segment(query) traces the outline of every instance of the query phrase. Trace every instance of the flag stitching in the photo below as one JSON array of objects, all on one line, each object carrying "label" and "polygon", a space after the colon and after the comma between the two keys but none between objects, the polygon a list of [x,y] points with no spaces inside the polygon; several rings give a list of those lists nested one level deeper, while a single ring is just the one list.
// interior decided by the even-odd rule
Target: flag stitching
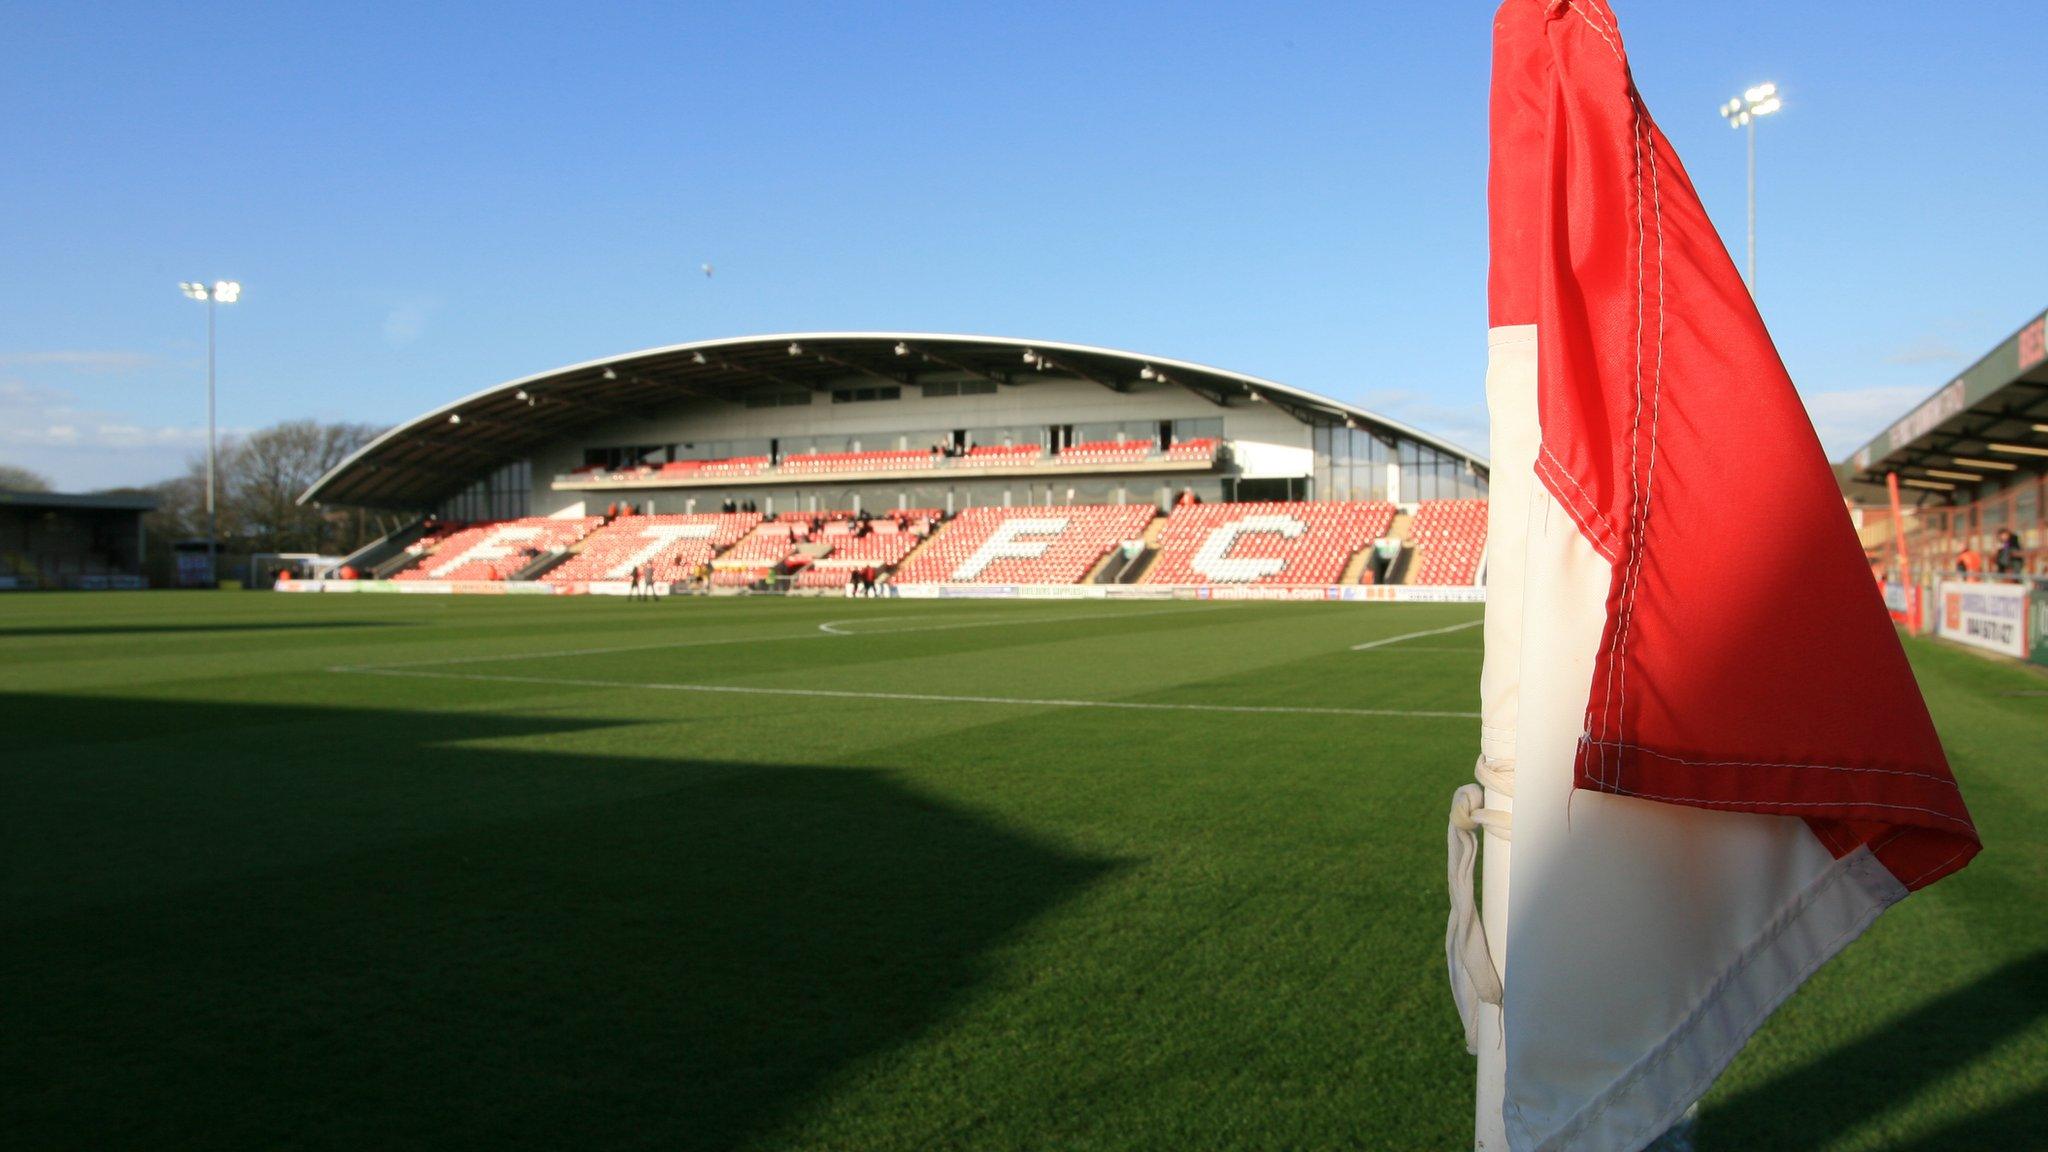
[{"label": "flag stitching", "polygon": [[1654,296],[1655,318],[1651,388],[1651,413],[1648,456],[1644,471],[1641,508],[1636,530],[1634,578],[1628,589],[1621,626],[1617,659],[1620,666],[1620,707],[1617,734],[1626,736],[1627,660],[1637,594],[1640,588],[1647,550],[1647,533],[1654,492],[1654,477],[1658,454],[1658,435],[1661,412],[1661,371],[1664,329],[1663,272],[1664,245],[1661,214],[1661,194],[1656,159],[1656,129],[1641,98],[1631,83],[1630,96],[1641,141],[1647,147],[1652,219],[1657,245],[1653,262],[1657,283]]},{"label": "flag stitching", "polygon": [[[1611,545],[1605,538],[1612,534],[1590,496],[1565,466],[1551,454],[1546,444],[1541,450],[1548,462],[1539,459],[1537,466],[1544,475],[1570,484],[1574,492],[1562,493],[1568,501],[1561,505],[1596,551],[1611,563],[1620,562]],[[1588,515],[1580,516],[1579,503],[1583,504]]]},{"label": "flag stitching", "polygon": [[1916,889],[1970,851],[1974,845],[1966,845],[1946,860],[1922,872],[1910,882],[1903,885],[1909,889]]},{"label": "flag stitching", "polygon": [[[1580,9],[1577,5],[1566,0],[1565,7],[1581,16],[1582,20],[1604,40],[1618,60],[1622,60],[1623,56],[1616,40],[1610,37],[1600,24],[1595,23],[1585,10]],[[1618,37],[1618,27],[1614,33]]]},{"label": "flag stitching", "polygon": [[[1624,730],[1626,713],[1624,640],[1640,558],[1640,513],[1642,498],[1639,463],[1641,438],[1644,298],[1645,222],[1643,209],[1641,108],[1631,93],[1632,173],[1637,231],[1636,296],[1636,325],[1634,337],[1634,401],[1630,430],[1630,532],[1624,543],[1626,557],[1622,577],[1620,617],[1610,631],[1603,678],[1602,725],[1617,734]],[[1600,783],[1605,787],[1619,778],[1619,756],[1611,764],[1606,748],[1599,751]],[[1609,39],[1585,12],[1574,7],[1588,28]],[[1626,73],[1626,65],[1615,42],[1607,41]],[[1619,699],[1617,703],[1617,679],[1621,680]]]},{"label": "flag stitching", "polygon": [[1642,752],[1655,757],[1692,767],[1743,767],[1811,769],[1827,771],[1870,773],[1924,778],[1952,788],[1958,787],[1952,779],[1933,773],[1792,762],[1767,762],[1736,760],[1695,760],[1672,755],[1628,742],[1592,740],[1593,744],[1622,750]]},{"label": "flag stitching", "polygon": [[1794,807],[1847,809],[1876,808],[1921,812],[1941,820],[1968,828],[1973,828],[1968,821],[1922,806],[1855,800],[1842,801],[1712,800],[1689,797],[1656,795],[1632,790],[1617,785],[1607,790],[1614,793],[1648,800],[1692,806],[1715,807],[1733,807],[1765,812]]},{"label": "flag stitching", "polygon": [[[1635,405],[1631,425],[1631,536],[1623,579],[1621,617],[1610,641],[1601,712],[1603,723],[1612,717],[1617,734],[1626,731],[1626,666],[1627,644],[1641,572],[1654,479],[1658,427],[1661,413],[1661,369],[1664,323],[1662,291],[1663,277],[1663,240],[1661,214],[1661,188],[1656,170],[1654,123],[1646,133],[1646,109],[1631,79],[1629,83],[1638,234]],[[1642,176],[1644,136],[1649,135],[1652,209],[1657,240],[1655,267],[1658,285],[1652,388],[1651,436],[1647,469],[1638,469],[1642,406],[1642,339],[1645,284],[1644,263],[1647,249]],[[1627,63],[1617,41],[1618,29],[1595,20],[1591,12],[1567,0],[1565,5],[1605,42],[1627,77]],[[1610,764],[1605,746],[1600,744],[1601,785],[1611,785],[1619,778],[1619,756]]]},{"label": "flag stitching", "polygon": [[[1603,707],[1603,719],[1613,716],[1613,733],[1626,734],[1626,642],[1641,561],[1643,491],[1639,473],[1643,400],[1643,342],[1645,285],[1644,262],[1647,251],[1643,205],[1641,109],[1631,99],[1633,172],[1637,231],[1635,364],[1634,369],[1634,402],[1630,431],[1630,510],[1629,533],[1625,543],[1627,556],[1616,623],[1610,637],[1606,703]],[[1604,784],[1618,780],[1623,758],[1617,754],[1611,763],[1604,748],[1601,755]]]}]

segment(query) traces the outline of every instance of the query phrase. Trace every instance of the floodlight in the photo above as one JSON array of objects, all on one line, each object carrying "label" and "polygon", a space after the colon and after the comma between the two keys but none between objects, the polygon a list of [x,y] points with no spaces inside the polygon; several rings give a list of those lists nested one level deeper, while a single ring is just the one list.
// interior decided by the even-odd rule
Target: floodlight
[{"label": "floodlight", "polygon": [[907,343],[899,341],[895,344],[893,349],[894,355],[899,357],[908,356],[910,349]]},{"label": "floodlight", "polygon": [[614,368],[607,366],[602,373],[603,380],[612,381],[617,379],[617,374]]},{"label": "floodlight", "polygon": [[1731,99],[1719,107],[1719,112],[1734,130],[1748,128],[1748,148],[1746,278],[1753,295],[1756,289],[1755,253],[1756,241],[1756,154],[1755,121],[1782,109],[1783,103],[1774,82],[1764,82],[1747,88],[1740,97]]},{"label": "floodlight", "polygon": [[448,419],[448,423],[452,425],[459,425],[463,422],[459,413],[451,413]]},{"label": "floodlight", "polygon": [[205,505],[208,518],[207,552],[209,576],[217,578],[214,567],[216,561],[218,536],[215,398],[215,303],[235,303],[241,290],[239,282],[222,280],[215,283],[210,290],[204,283],[195,281],[180,282],[179,286],[182,294],[193,300],[207,303],[207,405],[208,413]]},{"label": "floodlight", "polygon": [[701,351],[693,352],[692,359],[693,363],[700,366],[707,364],[707,359]]},{"label": "floodlight", "polygon": [[803,352],[803,346],[798,342],[791,342],[787,348],[787,354],[792,357],[800,356]]}]

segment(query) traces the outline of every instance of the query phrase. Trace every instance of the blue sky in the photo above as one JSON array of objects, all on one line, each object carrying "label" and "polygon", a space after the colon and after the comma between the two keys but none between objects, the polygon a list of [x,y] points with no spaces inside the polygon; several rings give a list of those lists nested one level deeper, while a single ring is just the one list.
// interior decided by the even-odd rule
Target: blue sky
[{"label": "blue sky", "polygon": [[[979,332],[1107,344],[1251,372],[1356,401],[1483,449],[1484,153],[1490,4],[1094,4],[0,5],[9,33],[0,40],[0,272],[15,289],[0,316],[0,456],[75,488],[162,478],[203,444],[204,315],[175,289],[181,278],[239,278],[247,295],[221,313],[221,425],[236,430],[303,415],[389,424],[460,393],[558,364],[685,339],[802,329],[892,328]],[[2048,40],[2048,5],[1783,2],[1731,20],[1707,6],[1620,2],[1637,79],[1727,237],[1741,244],[1743,154],[1715,106],[1751,82],[1776,79],[1788,105],[1760,134],[1760,302],[1830,449],[1839,456],[2005,336],[2048,298],[2048,164],[2038,52]]]}]

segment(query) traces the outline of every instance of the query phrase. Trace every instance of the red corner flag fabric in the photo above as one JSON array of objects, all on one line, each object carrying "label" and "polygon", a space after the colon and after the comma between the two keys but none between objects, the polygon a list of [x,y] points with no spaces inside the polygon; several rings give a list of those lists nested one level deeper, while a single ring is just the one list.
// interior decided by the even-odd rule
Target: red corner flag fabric
[{"label": "red corner flag fabric", "polygon": [[1799,816],[1837,858],[1864,845],[1910,891],[1965,866],[1980,845],[1807,415],[1756,308],[1677,157],[1636,91],[1613,13],[1603,0],[1508,0],[1497,16],[1492,189],[1491,326],[1536,325],[1540,434],[1535,474],[1614,571],[1573,784],[1580,789],[1707,808]]}]

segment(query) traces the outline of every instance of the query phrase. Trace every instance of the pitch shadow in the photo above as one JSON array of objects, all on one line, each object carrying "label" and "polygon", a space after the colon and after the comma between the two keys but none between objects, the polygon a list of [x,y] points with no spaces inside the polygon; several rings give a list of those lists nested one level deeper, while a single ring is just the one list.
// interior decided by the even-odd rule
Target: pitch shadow
[{"label": "pitch shadow", "polygon": [[[1805,1148],[1818,1146],[1868,1118],[1907,1101],[1914,1093],[1982,1057],[2048,1015],[2048,951],[2018,959],[1806,1065],[1703,1109],[1698,1136],[1701,1149]],[[2036,1137],[2048,1094],[2037,1092],[2019,1102],[1967,1118],[1936,1133],[1899,1146],[1897,1152],[1932,1152],[1937,1149],[2025,1147]]]},{"label": "pitch shadow", "polygon": [[[0,1074],[12,1147],[735,1147],[790,1121],[844,1070],[926,1033],[970,997],[989,971],[988,953],[1112,867],[1056,849],[910,790],[878,770],[739,764],[664,755],[568,758],[480,743],[589,725],[543,718],[11,698],[11,714],[144,724],[173,712],[224,738],[155,746],[134,780],[190,779],[202,806],[228,805],[219,825],[233,872],[137,895],[138,865],[101,900],[76,900],[54,885],[0,912]],[[247,746],[273,742],[280,723],[317,733],[330,768],[308,772],[319,825],[284,815],[278,796],[296,786],[284,758],[242,766]],[[152,825],[176,818],[177,804],[89,806],[128,826],[168,872],[208,875],[208,847]],[[16,802],[16,821],[79,819],[64,755],[54,751]],[[38,851],[64,854],[71,836],[45,830]],[[466,817],[465,794],[494,815],[481,823]]]}]

